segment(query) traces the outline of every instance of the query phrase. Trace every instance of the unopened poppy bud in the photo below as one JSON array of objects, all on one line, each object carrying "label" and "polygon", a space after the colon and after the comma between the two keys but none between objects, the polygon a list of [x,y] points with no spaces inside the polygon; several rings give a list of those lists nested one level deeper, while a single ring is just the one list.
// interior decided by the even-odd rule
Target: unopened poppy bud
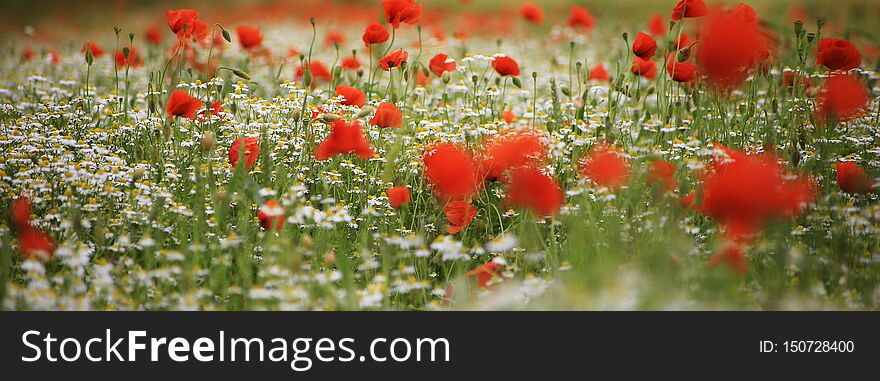
[{"label": "unopened poppy bud", "polygon": [[202,134],[201,141],[201,145],[204,152],[207,153],[212,151],[215,141],[215,135],[212,131],[207,131]]},{"label": "unopened poppy bud", "polygon": [[451,78],[450,72],[443,72],[443,73],[441,76],[441,80],[442,80],[444,84],[448,84],[450,82]]},{"label": "unopened poppy bud", "polygon": [[130,41],[133,41],[134,39],[134,35],[135,37],[134,33],[129,33],[129,37]]},{"label": "unopened poppy bud", "polygon": [[627,32],[623,32],[622,35],[623,40],[628,43],[628,34]]},{"label": "unopened poppy bud", "polygon": [[230,70],[237,76],[241,78],[249,81],[251,78],[248,73],[245,72],[239,69],[233,68]]},{"label": "unopened poppy bud", "polygon": [[136,182],[140,180],[144,177],[145,172],[144,168],[138,168],[133,171],[132,176],[132,180]]},{"label": "unopened poppy bud", "polygon": [[338,66],[334,66],[332,72],[332,73],[333,78],[339,78],[341,74],[342,68],[343,67]]},{"label": "unopened poppy bud", "polygon": [[361,109],[361,111],[357,113],[355,117],[358,118],[362,118],[367,116],[371,114],[375,109],[374,107],[370,106],[365,106],[365,107]]},{"label": "unopened poppy bud", "polygon": [[306,234],[302,235],[300,243],[302,247],[306,249],[306,250],[310,250],[314,248],[314,241],[309,234]]},{"label": "unopened poppy bud", "polygon": [[312,79],[312,74],[310,69],[305,69],[303,75],[303,83],[305,87],[309,87],[311,85]]},{"label": "unopened poppy bud", "polygon": [[318,119],[324,122],[325,123],[331,123],[342,118],[341,117],[340,115],[329,113],[325,113],[327,114],[322,114],[318,116]]},{"label": "unopened poppy bud", "polygon": [[324,261],[326,265],[326,266],[330,267],[334,266],[336,261],[336,257],[334,253],[329,251],[324,254]]},{"label": "unopened poppy bud", "polygon": [[90,43],[87,43],[85,55],[85,61],[90,67],[93,63],[93,55],[91,49]]},{"label": "unopened poppy bud", "polygon": [[121,32],[121,28],[117,27],[119,26],[114,26],[114,31],[117,37],[118,37],[120,32]]},{"label": "unopened poppy bud", "polygon": [[221,26],[220,25],[221,30],[221,34],[225,41],[232,43],[231,42],[231,38],[230,34],[226,29]]},{"label": "unopened poppy bud", "polygon": [[532,76],[533,79],[536,79],[537,77],[537,72],[533,71],[531,76]]},{"label": "unopened poppy bud", "polygon": [[122,52],[124,57],[127,58],[129,57],[130,51],[128,47],[123,47]]},{"label": "unopened poppy bud", "polygon": [[566,96],[570,96],[571,94],[570,90],[567,86],[563,85],[560,90]]},{"label": "unopened poppy bud", "polygon": [[291,113],[292,118],[295,119],[299,119],[301,115],[301,111],[299,108],[295,108]]},{"label": "unopened poppy bud", "polygon": [[313,15],[309,20],[311,25],[314,26],[316,22],[315,23],[315,18]]},{"label": "unopened poppy bud", "polygon": [[519,77],[513,77],[512,82],[517,88],[522,88],[522,83]]},{"label": "unopened poppy bud", "polygon": [[687,61],[690,57],[691,51],[691,45],[680,50],[679,51],[676,57],[677,62],[683,62]]}]

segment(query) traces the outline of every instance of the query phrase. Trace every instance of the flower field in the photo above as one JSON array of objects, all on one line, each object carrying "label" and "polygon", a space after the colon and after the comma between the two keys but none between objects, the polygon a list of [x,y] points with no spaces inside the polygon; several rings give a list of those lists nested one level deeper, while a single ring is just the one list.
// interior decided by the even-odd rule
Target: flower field
[{"label": "flower field", "polygon": [[875,186],[880,162],[880,36],[875,24],[880,4],[869,2],[756,2],[749,4],[655,0],[628,9],[609,1],[541,2],[377,0],[373,1],[215,4],[199,1],[184,9],[146,5],[84,25],[36,20],[4,35],[0,69],[0,300],[5,310],[481,310],[494,309],[803,310],[880,308],[880,204]]}]

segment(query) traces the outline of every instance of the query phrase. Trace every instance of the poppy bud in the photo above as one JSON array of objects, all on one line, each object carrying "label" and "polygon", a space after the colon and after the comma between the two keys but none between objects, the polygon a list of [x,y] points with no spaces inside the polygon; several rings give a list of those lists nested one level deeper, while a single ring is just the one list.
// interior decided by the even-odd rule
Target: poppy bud
[{"label": "poppy bud", "polygon": [[513,77],[512,82],[516,87],[521,89],[522,87],[522,83],[519,77]]},{"label": "poppy bud", "polygon": [[314,26],[315,24],[315,18],[313,15],[309,20],[311,25]]},{"label": "poppy bud", "polygon": [[448,84],[450,82],[451,78],[450,72],[444,72],[441,77],[441,81],[442,80],[444,84]]},{"label": "poppy bud", "polygon": [[339,78],[341,74],[342,67],[340,66],[334,66],[332,72],[332,77],[335,78]]},{"label": "poppy bud", "polygon": [[803,22],[799,20],[794,22],[794,30],[797,37],[800,37],[803,33]]},{"label": "poppy bud", "polygon": [[355,115],[355,118],[362,118],[367,116],[371,114],[375,109],[374,107],[370,106],[364,106],[366,107],[362,108],[360,112]]},{"label": "poppy bud", "polygon": [[680,50],[679,51],[676,57],[677,62],[683,62],[687,61],[690,57],[691,51],[691,45]]},{"label": "poppy bud", "polygon": [[226,29],[221,26],[220,25],[222,37],[228,42],[231,43],[231,38],[230,34]]},{"label": "poppy bud", "polygon": [[303,83],[305,87],[309,87],[311,85],[312,79],[312,74],[310,69],[305,69],[303,75]]},{"label": "poppy bud", "polygon": [[202,134],[201,141],[201,145],[204,152],[206,153],[210,152],[213,148],[215,140],[215,135],[212,131],[207,131]]},{"label": "poppy bud", "polygon": [[331,267],[335,265],[336,257],[334,253],[330,251],[329,251],[324,254],[324,261],[327,267]]},{"label": "poppy bud", "polygon": [[291,113],[291,117],[296,120],[297,119],[299,119],[301,115],[301,111],[299,108],[295,108]]},{"label": "poppy bud", "polygon": [[567,86],[563,85],[560,90],[566,96],[570,96],[571,94],[570,90]]},{"label": "poppy bud", "polygon": [[93,64],[93,55],[91,50],[90,43],[87,43],[87,48],[85,54],[85,61],[89,67]]},{"label": "poppy bud", "polygon": [[336,114],[329,113],[325,113],[327,114],[322,114],[318,116],[318,119],[324,122],[325,123],[331,123],[333,122],[341,119],[341,116],[340,116]]},{"label": "poppy bud", "polygon": [[118,37],[120,32],[121,32],[121,28],[117,27],[119,26],[114,26],[114,31],[117,37]]},{"label": "poppy bud", "polygon": [[123,46],[122,53],[125,58],[128,58],[130,53],[130,51],[128,47],[124,47]]},{"label": "poppy bud", "polygon": [[132,174],[132,179],[135,183],[136,182],[140,180],[144,177],[145,172],[144,168],[137,168]]},{"label": "poppy bud", "polygon": [[625,42],[628,43],[628,34],[627,32],[623,32],[622,37]]},{"label": "poppy bud", "polygon": [[301,236],[301,240],[300,242],[301,246],[307,250],[310,250],[314,248],[314,241],[309,234],[305,234]]},{"label": "poppy bud", "polygon": [[247,73],[239,69],[233,68],[230,70],[237,76],[241,78],[249,81],[252,78]]}]

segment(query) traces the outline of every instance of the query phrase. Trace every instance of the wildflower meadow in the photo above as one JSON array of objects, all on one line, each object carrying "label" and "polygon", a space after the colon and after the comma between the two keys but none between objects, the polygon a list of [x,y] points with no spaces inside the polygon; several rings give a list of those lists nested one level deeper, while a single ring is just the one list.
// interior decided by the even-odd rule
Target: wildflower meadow
[{"label": "wildflower meadow", "polygon": [[880,3],[873,1],[734,1],[696,0],[596,1],[365,0],[355,1],[144,3],[120,8],[83,3],[81,10],[68,4],[44,17],[12,2],[0,45],[0,307],[12,310],[873,310],[880,308],[880,206],[876,181],[880,168]]}]

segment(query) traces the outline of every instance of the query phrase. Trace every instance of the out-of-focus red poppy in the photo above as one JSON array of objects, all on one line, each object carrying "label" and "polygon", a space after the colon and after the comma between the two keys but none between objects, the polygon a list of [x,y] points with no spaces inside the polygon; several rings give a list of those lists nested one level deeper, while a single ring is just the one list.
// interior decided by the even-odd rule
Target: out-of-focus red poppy
[{"label": "out-of-focus red poppy", "polygon": [[128,57],[125,57],[124,53],[122,49],[118,50],[115,55],[115,59],[117,67],[122,68],[126,67],[126,64],[129,64],[131,68],[139,67],[143,65],[144,62],[142,56],[141,58],[138,51],[135,47],[130,47]]},{"label": "out-of-focus red poppy", "polygon": [[259,48],[262,44],[264,37],[257,28],[252,27],[244,25],[236,27],[236,30],[240,46],[244,49],[254,49]]},{"label": "out-of-focus red poppy", "polygon": [[520,75],[520,70],[518,64],[514,59],[503,55],[494,57],[492,61],[492,66],[500,76],[513,76],[515,77]]},{"label": "out-of-focus red poppy", "polygon": [[656,62],[652,59],[648,59],[646,60],[636,56],[633,61],[631,68],[631,72],[636,75],[641,76],[649,80],[653,80],[657,78]]},{"label": "out-of-focus red poppy", "polygon": [[362,39],[368,48],[373,44],[383,43],[389,39],[389,33],[385,27],[378,23],[373,23],[368,25],[363,34]]},{"label": "out-of-focus red poppy", "polygon": [[410,203],[411,199],[409,188],[405,186],[398,186],[387,189],[386,192],[390,206],[395,209],[401,209],[405,205]]},{"label": "out-of-focus red poppy", "polygon": [[748,271],[749,263],[740,245],[735,242],[730,242],[720,251],[711,256],[706,264],[713,266],[725,265],[737,274],[743,277]]},{"label": "out-of-focus red poppy", "polygon": [[100,45],[92,41],[86,41],[83,46],[81,50],[82,53],[85,53],[87,49],[91,50],[92,56],[96,59],[104,55],[104,49]]},{"label": "out-of-focus red poppy", "polygon": [[832,119],[841,122],[845,122],[864,115],[865,114],[869,103],[868,90],[862,81],[853,76],[845,74],[833,75],[827,79],[816,101],[816,114],[821,121],[827,121]]},{"label": "out-of-focus red poppy", "polygon": [[630,174],[630,165],[628,159],[622,154],[609,145],[599,144],[591,149],[588,155],[581,163],[579,167],[579,174],[598,185],[613,189],[618,189],[624,186],[628,182]]},{"label": "out-of-focus red poppy", "polygon": [[386,20],[395,29],[399,28],[401,22],[411,25],[420,22],[422,11],[422,4],[416,4],[415,0],[382,0],[383,8]]},{"label": "out-of-focus red poppy", "polygon": [[417,86],[423,87],[427,86],[430,81],[430,79],[427,75],[426,76],[422,70],[416,70],[416,82]]},{"label": "out-of-focus red poppy", "polygon": [[693,83],[698,79],[699,75],[696,65],[686,61],[684,62],[677,62],[675,56],[676,55],[671,55],[667,61],[667,72],[673,81],[681,83]]},{"label": "out-of-focus red poppy", "polygon": [[509,124],[514,123],[512,122],[516,121],[516,116],[513,112],[509,110],[506,110],[502,112],[502,117],[505,122]]},{"label": "out-of-focus red poppy", "polygon": [[674,45],[676,49],[683,49],[691,45],[691,40],[688,34],[684,32],[683,31],[675,41]]},{"label": "out-of-focus red poppy", "polygon": [[505,171],[519,166],[540,164],[547,159],[547,147],[536,134],[524,132],[516,132],[490,138],[485,141],[482,149],[483,155],[480,168],[481,176],[485,181],[495,181],[500,180]]},{"label": "out-of-focus red poppy", "polygon": [[444,229],[450,234],[456,234],[462,231],[464,227],[468,226],[476,214],[476,208],[467,201],[457,200],[448,202],[444,208],[444,212],[449,223]]},{"label": "out-of-focus red poppy", "polygon": [[357,70],[361,68],[361,64],[359,60],[358,60],[356,56],[348,56],[341,61],[340,65],[343,69],[350,70]]},{"label": "out-of-focus red poppy", "polygon": [[679,183],[674,177],[676,169],[672,163],[662,160],[658,160],[651,163],[650,166],[647,177],[646,182],[648,186],[652,186],[657,183],[666,192],[670,192],[678,188]]},{"label": "out-of-focus red poppy", "polygon": [[358,121],[353,121],[349,123],[341,119],[332,122],[331,133],[316,147],[315,156],[317,160],[327,160],[337,155],[346,154],[354,154],[363,159],[371,159],[374,153],[369,141],[363,132],[362,127]]},{"label": "out-of-focus red poppy", "polygon": [[812,84],[812,80],[804,75],[799,76],[793,71],[788,70],[783,72],[783,85],[791,92],[794,88],[795,84],[801,88],[809,88]]},{"label": "out-of-focus red poppy", "polygon": [[873,183],[866,175],[864,169],[859,167],[855,162],[849,161],[844,162],[836,162],[836,177],[839,188],[845,192],[854,194],[865,193],[870,193],[873,189]]},{"label": "out-of-focus red poppy", "polygon": [[324,42],[326,46],[331,47],[335,45],[342,46],[345,41],[345,36],[341,33],[337,31],[330,31],[326,36]]},{"label": "out-of-focus red poppy", "polygon": [[260,221],[263,228],[268,231],[280,231],[283,227],[285,223],[285,211],[282,205],[276,199],[270,199],[258,209],[258,218]]},{"label": "out-of-focus red poppy", "polygon": [[603,63],[599,63],[592,68],[589,72],[589,80],[591,80],[603,82],[607,82],[609,79],[609,74],[606,69]]},{"label": "out-of-focus red poppy", "polygon": [[672,21],[677,21],[684,17],[685,18],[692,18],[706,16],[708,13],[708,8],[703,0],[680,0],[678,4],[674,8],[671,17]]},{"label": "out-of-focus red poppy", "polygon": [[162,35],[160,31],[158,26],[152,23],[145,33],[147,42],[151,45],[159,45],[162,40]]},{"label": "out-of-focus red poppy", "polygon": [[51,237],[38,229],[28,225],[19,228],[18,235],[18,240],[19,250],[22,256],[29,259],[49,259],[53,254],[56,247]]},{"label": "out-of-focus red poppy", "polygon": [[352,87],[343,84],[336,87],[336,96],[342,95],[344,99],[342,103],[345,105],[363,107],[366,103],[366,97],[364,92],[356,88]]},{"label": "out-of-focus red poppy", "polygon": [[228,155],[229,162],[232,167],[236,168],[239,162],[239,158],[243,156],[245,157],[244,165],[246,170],[250,170],[255,164],[259,156],[260,150],[259,145],[260,141],[259,137],[249,137],[247,138],[240,138],[234,141],[231,146]]},{"label": "out-of-focus red poppy", "polygon": [[384,128],[398,128],[402,126],[402,113],[392,102],[381,102],[377,108],[374,117],[370,120],[370,124]]},{"label": "out-of-focus red poppy", "polygon": [[857,68],[861,65],[861,55],[859,51],[853,44],[846,40],[831,38],[821,38],[816,56],[816,64],[824,66],[833,71],[845,71]]},{"label": "out-of-focus red poppy", "polygon": [[441,77],[444,72],[454,72],[456,69],[456,62],[448,57],[446,54],[441,53],[434,56],[429,62],[429,67],[430,71],[436,75],[437,77]]},{"label": "out-of-focus red poppy", "polygon": [[198,115],[198,121],[201,122],[208,120],[205,115],[210,112],[210,115],[220,117],[223,110],[221,101],[214,101],[210,106],[207,111],[203,108],[199,109],[197,113]]},{"label": "out-of-focus red poppy", "polygon": [[475,269],[467,273],[466,276],[475,278],[478,286],[482,288],[488,288],[491,284],[492,280],[496,278],[497,274],[501,269],[501,265],[493,261],[489,261],[479,266]]},{"label": "out-of-focus red poppy", "polygon": [[479,175],[471,153],[453,144],[444,143],[429,148],[422,157],[425,168],[425,175],[438,197],[445,200],[470,198],[477,190],[479,186]]},{"label": "out-of-focus red poppy", "polygon": [[61,56],[58,52],[54,50],[50,50],[48,53],[49,61],[51,64],[56,65],[60,63]]},{"label": "out-of-focus red poppy", "polygon": [[573,28],[579,28],[589,30],[593,28],[595,24],[595,19],[587,9],[576,5],[571,5],[570,15],[568,21],[568,25]]},{"label": "out-of-focus red poppy", "polygon": [[[22,61],[26,62],[32,60],[35,54],[33,48],[29,46],[25,46],[27,47],[24,47],[21,53],[21,57]],[[84,46],[83,53],[85,52],[85,48]]]},{"label": "out-of-focus red poppy", "polygon": [[639,31],[632,45],[632,51],[636,56],[645,60],[649,60],[654,56],[657,49],[657,44],[653,37],[647,34]]},{"label": "out-of-focus red poppy", "polygon": [[661,37],[665,35],[667,31],[667,24],[663,16],[659,13],[652,16],[648,23],[648,29],[650,33],[656,37]]},{"label": "out-of-focus red poppy", "polygon": [[32,213],[29,199],[25,196],[20,196],[14,200],[11,210],[11,217],[14,225],[19,228],[29,225]]},{"label": "out-of-focus red poppy", "polygon": [[533,167],[515,167],[510,172],[510,177],[507,181],[507,202],[512,205],[527,208],[537,215],[543,217],[550,216],[558,212],[564,201],[562,190],[557,181],[537,168]]},{"label": "out-of-focus red poppy", "polygon": [[169,119],[178,116],[190,119],[195,120],[197,113],[202,106],[202,102],[197,98],[190,96],[185,90],[174,90],[169,98],[166,107],[167,114]]},{"label": "out-of-focus red poppy", "polygon": [[408,52],[401,49],[397,49],[380,58],[378,64],[381,69],[388,72],[391,68],[398,67],[404,62],[408,61]]},{"label": "out-of-focus red poppy", "polygon": [[522,18],[528,22],[536,25],[540,25],[544,20],[545,15],[543,10],[539,6],[531,2],[529,2],[524,4],[520,7],[519,12]]},{"label": "out-of-focus red poppy", "polygon": [[[306,68],[307,67],[311,70],[312,77],[315,81],[321,79],[319,80],[329,81],[331,74],[325,65],[319,61],[315,60],[312,60],[310,65],[307,61],[304,65],[298,67],[295,73],[296,79],[302,79]],[[314,80],[313,83],[314,86]]]},{"label": "out-of-focus red poppy", "polygon": [[701,73],[705,75],[709,82],[718,88],[729,89],[736,87],[745,80],[751,69],[766,59],[769,55],[769,50],[766,39],[760,30],[758,24],[745,16],[748,12],[742,11],[736,14],[727,13],[721,10],[713,10],[704,24],[700,34],[701,44],[696,57]]},{"label": "out-of-focus red poppy", "polygon": [[739,241],[750,237],[771,219],[794,217],[801,213],[804,204],[811,202],[815,196],[815,186],[810,178],[798,176],[790,176],[786,174],[774,155],[767,153],[752,156],[721,146],[716,151],[716,159],[712,169],[703,176],[702,201],[696,209],[702,213],[714,219],[724,227],[724,231],[728,238]]}]

